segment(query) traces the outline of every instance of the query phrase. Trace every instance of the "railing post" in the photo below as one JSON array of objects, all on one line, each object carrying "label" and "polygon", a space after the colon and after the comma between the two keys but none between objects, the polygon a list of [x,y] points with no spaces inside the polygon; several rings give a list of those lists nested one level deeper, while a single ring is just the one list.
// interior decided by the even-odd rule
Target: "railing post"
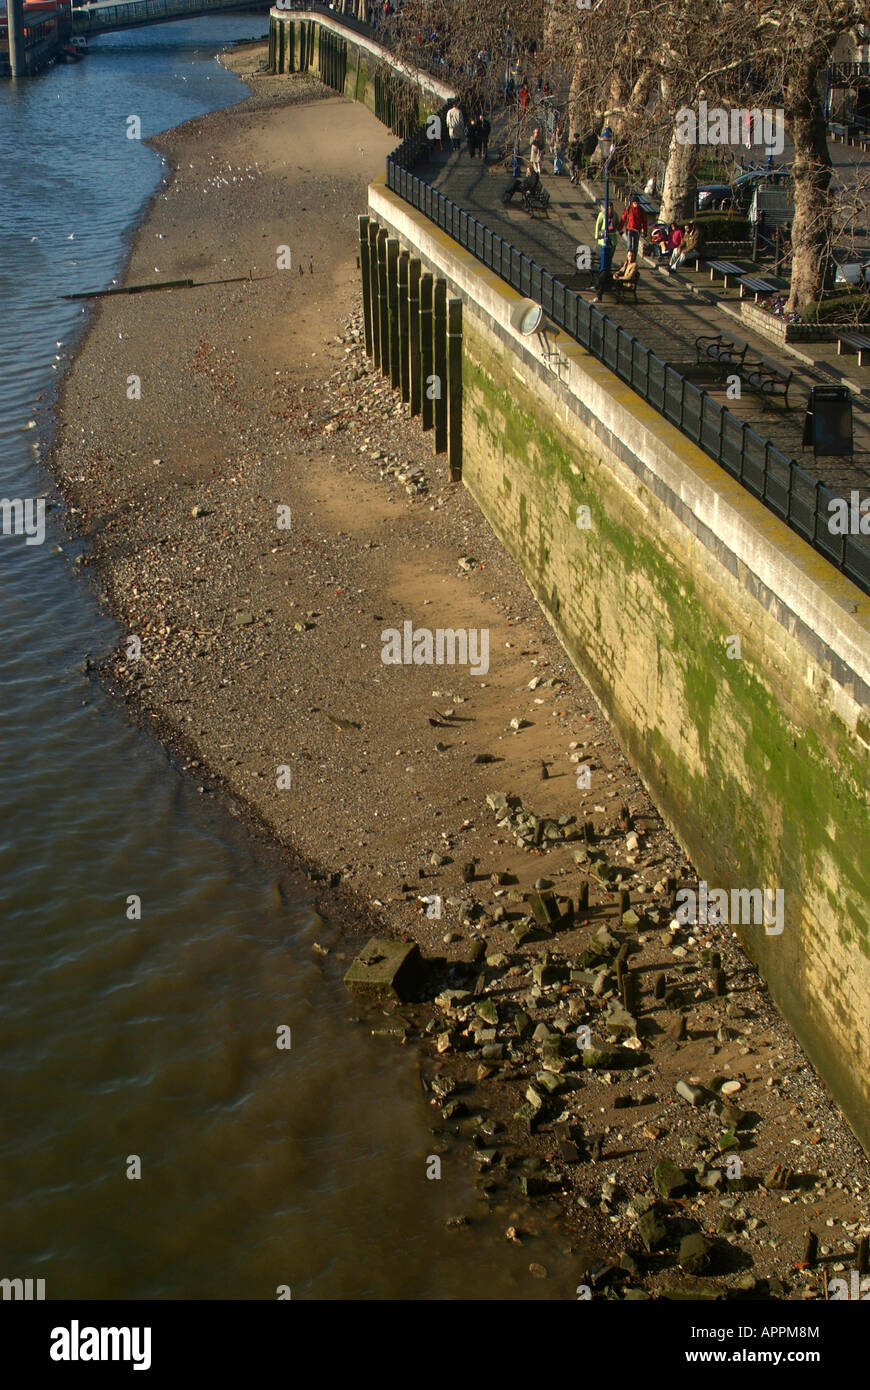
[{"label": "railing post", "polygon": [[432,429],[434,421],[434,404],[430,391],[433,374],[433,301],[434,276],[429,271],[421,274],[420,285],[421,386],[422,426],[424,430]]},{"label": "railing post", "polygon": [[409,266],[408,302],[410,371],[410,412],[412,417],[420,414],[421,410],[420,301],[420,285],[422,266],[419,259],[413,258]]}]

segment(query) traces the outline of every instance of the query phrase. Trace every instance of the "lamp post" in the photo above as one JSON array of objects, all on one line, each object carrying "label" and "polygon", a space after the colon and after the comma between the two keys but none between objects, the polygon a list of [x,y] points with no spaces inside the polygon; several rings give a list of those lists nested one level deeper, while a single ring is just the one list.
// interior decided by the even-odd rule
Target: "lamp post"
[{"label": "lamp post", "polygon": [[515,128],[514,151],[512,164],[513,176],[516,180],[519,176],[521,164],[519,154],[520,105],[520,57],[518,52],[513,72],[514,82],[515,116]]},{"label": "lamp post", "polygon": [[609,173],[610,163],[615,147],[612,130],[609,126],[605,126],[598,137],[603,161],[604,191],[604,241],[601,249],[600,268],[602,272],[608,269],[611,249],[610,244],[609,211],[610,202],[609,195]]}]

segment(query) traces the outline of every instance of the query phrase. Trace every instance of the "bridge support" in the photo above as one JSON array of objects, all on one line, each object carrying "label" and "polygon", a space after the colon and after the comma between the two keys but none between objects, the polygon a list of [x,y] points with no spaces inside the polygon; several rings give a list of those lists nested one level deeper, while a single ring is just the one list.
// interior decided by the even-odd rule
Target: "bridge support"
[{"label": "bridge support", "polygon": [[11,74],[13,78],[26,75],[27,69],[24,32],[23,0],[7,0],[7,15],[9,58]]}]

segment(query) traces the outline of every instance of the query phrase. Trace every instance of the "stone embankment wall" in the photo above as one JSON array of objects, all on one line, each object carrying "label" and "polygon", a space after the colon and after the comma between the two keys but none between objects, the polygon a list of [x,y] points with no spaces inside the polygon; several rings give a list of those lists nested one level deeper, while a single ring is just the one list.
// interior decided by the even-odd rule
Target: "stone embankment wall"
[{"label": "stone embankment wall", "polygon": [[353,33],[338,20],[302,11],[283,11],[276,8],[270,11],[269,70],[275,74],[308,71],[316,73],[325,83],[346,96],[364,104],[385,124],[398,130],[401,117],[408,119],[406,106],[397,100],[399,83],[416,90],[419,109],[409,117],[416,124],[426,111],[438,109],[454,95],[453,89],[428,75],[394,62],[388,50],[364,35]]},{"label": "stone embankment wall", "polygon": [[[734,924],[776,999],[865,1146],[870,1149],[870,600],[596,359],[556,330],[522,336],[520,296],[379,180],[371,185],[363,240],[380,251],[383,270],[361,254],[367,311],[392,362],[393,381],[424,381],[444,363],[450,459],[524,575],[578,670],[583,674],[677,837],[711,888],[783,890],[785,907],[782,934],[767,934],[763,925]],[[462,368],[457,384],[427,292],[430,279],[452,317],[452,364]]]}]

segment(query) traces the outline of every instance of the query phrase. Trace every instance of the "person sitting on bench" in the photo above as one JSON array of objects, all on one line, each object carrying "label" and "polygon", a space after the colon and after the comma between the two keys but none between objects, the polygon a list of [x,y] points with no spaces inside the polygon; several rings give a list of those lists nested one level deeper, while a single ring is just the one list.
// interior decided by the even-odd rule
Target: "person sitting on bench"
[{"label": "person sitting on bench", "polygon": [[595,288],[596,292],[593,298],[594,303],[600,302],[604,291],[616,287],[623,290],[630,289],[638,282],[639,271],[634,252],[629,252],[625,263],[615,272],[611,271],[609,265],[600,272]]},{"label": "person sitting on bench", "polygon": [[639,276],[639,269],[634,251],[628,251],[626,260],[622,266],[613,273],[612,279],[615,286],[624,292],[636,289]]},{"label": "person sitting on bench", "polygon": [[535,193],[539,188],[541,181],[540,176],[532,167],[529,162],[526,166],[526,176],[523,180],[514,179],[502,195],[502,204],[509,205],[515,193],[522,192]]}]

